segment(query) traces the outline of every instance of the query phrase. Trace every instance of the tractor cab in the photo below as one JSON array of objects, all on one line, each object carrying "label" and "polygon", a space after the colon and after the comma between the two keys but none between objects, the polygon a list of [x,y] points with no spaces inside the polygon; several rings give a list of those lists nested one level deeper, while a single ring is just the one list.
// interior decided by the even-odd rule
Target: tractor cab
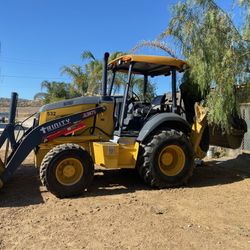
[{"label": "tractor cab", "polygon": [[[111,81],[109,85],[108,94],[106,94],[107,89],[104,77],[104,88],[103,95],[111,96],[114,86],[117,76],[122,73],[127,74],[127,82],[125,87],[123,96],[113,96],[115,103],[115,129],[114,134],[118,136],[138,136],[142,128],[149,119],[156,114],[165,113],[169,113],[180,114],[181,107],[177,104],[176,89],[176,72],[182,72],[189,68],[189,65],[184,61],[173,58],[162,56],[136,55],[124,55],[108,63],[107,69],[112,72]],[[150,91],[148,87],[150,77],[155,77],[158,76],[171,76],[172,82],[172,97],[167,99],[166,94],[159,95],[150,100],[148,91]],[[143,87],[140,96],[133,91],[134,81],[134,80],[141,76],[143,80]]]}]

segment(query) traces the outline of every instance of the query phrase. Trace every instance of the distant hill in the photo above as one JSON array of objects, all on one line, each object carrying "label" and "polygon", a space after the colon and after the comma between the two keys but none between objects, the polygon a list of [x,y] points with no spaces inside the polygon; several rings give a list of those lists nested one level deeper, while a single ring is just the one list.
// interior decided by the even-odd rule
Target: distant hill
[{"label": "distant hill", "polygon": [[[18,99],[18,105],[16,106],[21,107],[41,107],[43,105],[43,101],[39,100],[33,100],[21,99],[22,98]],[[4,98],[0,97],[0,107],[9,107],[10,105],[10,98]]]}]

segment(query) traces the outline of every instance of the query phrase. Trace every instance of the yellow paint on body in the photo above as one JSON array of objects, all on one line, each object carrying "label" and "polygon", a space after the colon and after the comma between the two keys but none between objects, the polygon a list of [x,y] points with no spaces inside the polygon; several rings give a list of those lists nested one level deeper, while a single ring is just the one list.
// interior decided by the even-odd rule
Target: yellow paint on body
[{"label": "yellow paint on body", "polygon": [[145,55],[134,55],[130,54],[132,55],[124,55],[113,60],[109,62],[109,67],[113,66],[114,67],[118,65],[119,65],[120,61],[122,61],[126,63],[134,62],[141,63],[139,62],[150,64],[160,65],[171,66],[175,67],[179,70],[183,70],[183,68],[184,64],[186,69],[190,67],[189,66],[187,62],[182,60],[170,57],[163,56]]},{"label": "yellow paint on body", "polygon": [[120,144],[112,142],[94,142],[93,145],[95,164],[99,165],[106,168],[135,168],[139,149],[139,144],[140,143],[136,142],[132,144]]},{"label": "yellow paint on body", "polygon": [[[35,163],[36,167],[40,167],[42,161],[45,155],[54,147],[61,144],[70,143],[74,143],[79,145],[84,148],[92,154],[92,149],[91,151],[93,141],[108,141],[111,137],[113,133],[114,125],[113,113],[114,107],[114,103],[102,103],[102,106],[105,106],[106,110],[102,113],[96,114],[96,120],[92,117],[85,119],[86,127],[72,134],[72,136],[63,136],[56,138],[52,141],[45,143],[40,144],[35,151]],[[91,109],[95,108],[95,104],[83,104],[46,111],[40,113],[39,122],[39,126],[51,120],[54,120],[58,118],[68,116],[74,114]],[[95,124],[94,132],[92,128]]]},{"label": "yellow paint on body", "polygon": [[[49,121],[75,114],[84,111],[95,108],[95,104],[80,104],[82,105],[77,105],[73,106],[60,108],[42,112],[40,114],[39,121],[39,125],[41,125]],[[102,113],[97,114],[96,117],[95,125],[97,128],[101,128],[105,133],[109,135],[113,133],[114,124],[113,115],[114,104],[112,103],[102,103],[102,106],[105,106],[106,110]],[[82,134],[83,131],[85,131],[84,135],[85,134],[90,134],[90,130],[86,130],[87,127],[88,128],[93,127],[94,123],[94,117],[90,117],[86,119],[85,118],[86,128],[79,131],[75,134],[77,135]],[[96,129],[95,133],[101,133],[100,130]]]},{"label": "yellow paint on body", "polygon": [[195,105],[195,112],[196,116],[195,117],[195,121],[192,127],[191,137],[190,139],[192,143],[195,155],[197,157],[201,159],[205,157],[206,154],[201,150],[200,146],[199,146],[201,141],[204,130],[207,124],[206,121],[207,114],[207,110],[203,107],[197,103]]},{"label": "yellow paint on body", "polygon": [[186,160],[185,154],[182,148],[176,145],[169,145],[165,147],[164,147],[160,153],[158,159],[158,164],[161,171],[167,176],[175,176],[179,174],[183,169],[185,164],[185,158]]},{"label": "yellow paint on body", "polygon": [[70,186],[76,184],[82,178],[84,170],[81,161],[75,158],[67,158],[59,162],[59,163],[56,167],[56,178],[59,183],[66,186]]}]

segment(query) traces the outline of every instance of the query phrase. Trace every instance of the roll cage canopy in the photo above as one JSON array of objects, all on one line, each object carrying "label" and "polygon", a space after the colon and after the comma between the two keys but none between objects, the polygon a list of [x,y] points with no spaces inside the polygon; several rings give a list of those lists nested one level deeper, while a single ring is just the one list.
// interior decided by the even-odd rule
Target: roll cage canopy
[{"label": "roll cage canopy", "polygon": [[170,75],[172,69],[173,70],[174,69],[180,72],[184,71],[189,68],[189,66],[187,62],[175,58],[162,56],[140,55],[124,55],[122,56],[117,58],[113,60],[108,63],[108,69],[111,70],[118,72],[122,72],[127,73],[129,70],[130,65],[132,62],[133,66],[132,73],[136,74],[147,75],[153,77],[153,76],[166,75]]},{"label": "roll cage canopy", "polygon": [[[106,52],[104,55],[103,68],[103,78],[102,97],[111,96],[114,83],[117,72],[127,73],[127,82],[125,86],[121,111],[119,122],[118,136],[121,136],[123,132],[124,120],[127,114],[127,110],[129,97],[129,93],[133,93],[132,76],[134,74],[139,74],[144,76],[143,93],[143,102],[146,102],[146,97],[148,81],[148,77],[151,77],[163,75],[167,76],[171,75],[172,81],[171,80],[172,90],[172,112],[177,113],[176,83],[176,71],[182,72],[189,68],[188,62],[174,58],[162,56],[142,55],[124,55],[117,58],[109,62],[108,63],[109,53]],[[107,91],[108,84],[107,83],[107,71],[109,70],[113,72],[111,81],[109,85],[109,91]]]}]

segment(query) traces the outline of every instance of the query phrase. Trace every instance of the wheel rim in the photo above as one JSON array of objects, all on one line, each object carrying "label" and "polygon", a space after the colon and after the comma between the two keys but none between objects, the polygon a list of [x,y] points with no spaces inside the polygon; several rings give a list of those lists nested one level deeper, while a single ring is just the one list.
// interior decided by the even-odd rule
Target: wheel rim
[{"label": "wheel rim", "polygon": [[167,176],[174,176],[178,174],[183,170],[185,163],[185,154],[182,148],[176,145],[169,145],[165,147],[164,147],[160,153],[159,155],[158,162],[159,167],[162,173]]},{"label": "wheel rim", "polygon": [[70,186],[75,184],[82,178],[83,174],[83,166],[80,160],[79,160],[75,158],[66,158],[59,163],[56,168],[56,178],[59,183],[66,186]]}]

